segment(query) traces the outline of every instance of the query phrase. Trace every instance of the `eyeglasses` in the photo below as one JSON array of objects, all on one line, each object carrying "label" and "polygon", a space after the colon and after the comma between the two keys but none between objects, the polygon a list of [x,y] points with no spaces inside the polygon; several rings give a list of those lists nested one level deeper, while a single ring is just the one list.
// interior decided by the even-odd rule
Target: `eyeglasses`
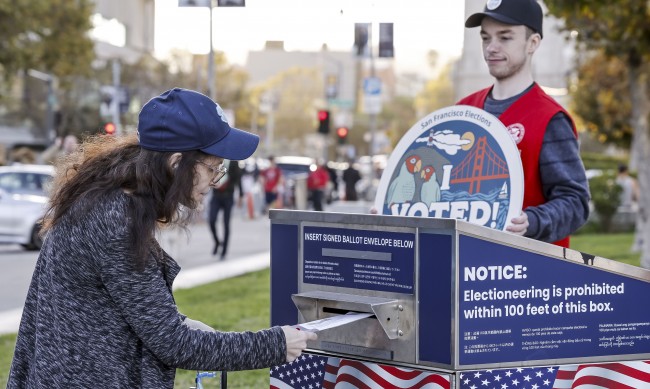
[{"label": "eyeglasses", "polygon": [[222,164],[216,167],[211,166],[201,161],[197,160],[195,161],[209,169],[212,173],[213,177],[210,182],[210,185],[215,185],[225,176],[228,171],[228,169]]}]

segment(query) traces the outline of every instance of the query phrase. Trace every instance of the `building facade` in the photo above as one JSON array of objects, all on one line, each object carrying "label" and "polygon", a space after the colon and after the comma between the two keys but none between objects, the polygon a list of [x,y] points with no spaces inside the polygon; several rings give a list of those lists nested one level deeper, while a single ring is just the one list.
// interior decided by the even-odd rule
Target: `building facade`
[{"label": "building facade", "polygon": [[154,53],[154,26],[155,0],[95,0],[95,13],[93,20],[95,27],[92,33],[95,44],[95,50],[98,58],[106,60],[119,59],[128,63],[135,63],[143,53]]}]

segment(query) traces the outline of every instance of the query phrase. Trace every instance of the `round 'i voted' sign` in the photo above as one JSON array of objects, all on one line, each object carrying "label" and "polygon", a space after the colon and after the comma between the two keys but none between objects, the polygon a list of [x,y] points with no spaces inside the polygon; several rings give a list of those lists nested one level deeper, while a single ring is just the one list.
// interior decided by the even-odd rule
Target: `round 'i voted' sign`
[{"label": "round 'i voted' sign", "polygon": [[391,155],[381,178],[375,200],[375,208],[383,215],[431,217],[459,219],[503,231],[510,219],[520,214],[523,201],[523,170],[519,153],[512,135],[496,117],[481,109],[469,106],[457,105],[438,110],[426,116],[413,126],[402,138]]}]

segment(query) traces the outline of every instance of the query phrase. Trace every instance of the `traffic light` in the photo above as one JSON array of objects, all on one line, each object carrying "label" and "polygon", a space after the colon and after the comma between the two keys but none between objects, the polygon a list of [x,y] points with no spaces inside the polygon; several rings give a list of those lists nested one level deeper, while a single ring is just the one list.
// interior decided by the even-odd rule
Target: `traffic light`
[{"label": "traffic light", "polygon": [[367,50],[369,38],[371,27],[371,23],[355,23],[354,38],[354,46],[356,49],[356,55],[364,57],[367,55]]},{"label": "traffic light", "polygon": [[339,144],[342,144],[346,143],[346,139],[348,135],[349,131],[350,130],[346,127],[339,127],[338,129],[337,127],[336,133],[339,140]]},{"label": "traffic light", "polygon": [[328,134],[330,131],[330,114],[329,110],[319,110],[318,113],[318,117],[319,123],[318,132],[324,134]]},{"label": "traffic light", "polygon": [[107,135],[114,135],[116,131],[116,127],[115,123],[111,122],[108,122],[104,124],[104,130]]}]

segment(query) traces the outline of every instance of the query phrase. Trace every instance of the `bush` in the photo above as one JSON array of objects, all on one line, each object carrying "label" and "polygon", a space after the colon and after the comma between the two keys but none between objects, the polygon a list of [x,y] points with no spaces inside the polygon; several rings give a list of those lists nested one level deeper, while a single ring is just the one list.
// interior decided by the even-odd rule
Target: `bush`
[{"label": "bush", "polygon": [[595,177],[590,180],[590,188],[594,209],[597,214],[597,219],[602,232],[612,232],[612,221],[620,204],[620,196],[622,189],[616,182],[616,174],[610,171],[605,171],[602,175]]},{"label": "bush", "polygon": [[615,171],[621,163],[627,163],[627,157],[611,156],[603,153],[599,153],[581,152],[581,158],[583,161],[585,169],[593,169],[610,170]]}]

